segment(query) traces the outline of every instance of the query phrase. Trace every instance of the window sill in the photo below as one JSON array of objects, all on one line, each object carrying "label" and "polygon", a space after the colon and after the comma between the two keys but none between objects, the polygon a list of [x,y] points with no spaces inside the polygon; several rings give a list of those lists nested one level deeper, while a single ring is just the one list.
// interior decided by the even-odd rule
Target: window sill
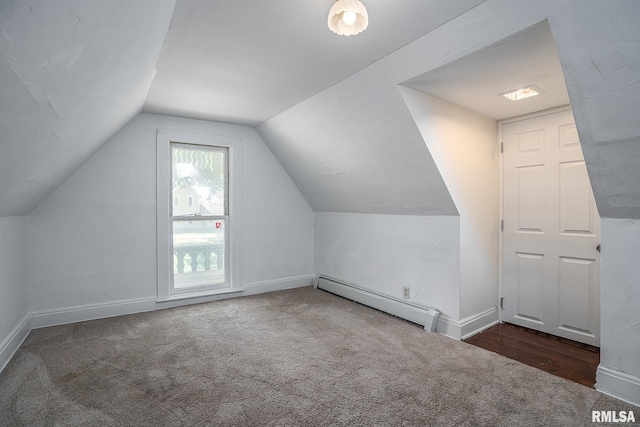
[{"label": "window sill", "polygon": [[193,292],[181,294],[177,294],[171,295],[165,298],[157,299],[156,302],[159,303],[175,301],[189,299],[220,295],[238,293],[244,292],[244,289],[224,289],[222,290],[211,290],[199,292]]}]

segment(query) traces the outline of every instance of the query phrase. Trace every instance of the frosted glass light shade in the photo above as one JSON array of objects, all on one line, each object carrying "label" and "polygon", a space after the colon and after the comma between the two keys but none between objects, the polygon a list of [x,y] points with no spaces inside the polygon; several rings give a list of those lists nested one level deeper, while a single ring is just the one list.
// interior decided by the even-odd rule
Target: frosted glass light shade
[{"label": "frosted glass light shade", "polygon": [[[328,17],[328,27],[336,34],[348,36],[358,34],[366,29],[368,25],[368,15],[365,7],[360,0],[338,0],[330,9]],[[349,19],[343,19],[345,12],[351,12],[355,13],[356,19],[350,26],[345,21],[349,22]]]}]

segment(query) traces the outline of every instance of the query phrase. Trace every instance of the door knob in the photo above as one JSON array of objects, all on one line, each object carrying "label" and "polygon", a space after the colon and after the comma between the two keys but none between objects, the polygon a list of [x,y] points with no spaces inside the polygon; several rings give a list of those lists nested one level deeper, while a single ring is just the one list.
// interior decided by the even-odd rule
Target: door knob
[{"label": "door knob", "polygon": [[600,254],[601,250],[601,244],[599,244],[596,246],[596,249]]}]

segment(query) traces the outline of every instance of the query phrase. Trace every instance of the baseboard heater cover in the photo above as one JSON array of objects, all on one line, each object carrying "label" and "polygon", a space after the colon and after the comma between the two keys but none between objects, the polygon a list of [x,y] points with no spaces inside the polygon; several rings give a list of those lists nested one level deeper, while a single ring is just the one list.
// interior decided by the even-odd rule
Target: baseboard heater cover
[{"label": "baseboard heater cover", "polygon": [[318,288],[388,313],[423,326],[426,331],[435,332],[438,322],[439,312],[433,309],[424,307],[351,284],[335,279],[324,276],[320,276],[317,285]]}]

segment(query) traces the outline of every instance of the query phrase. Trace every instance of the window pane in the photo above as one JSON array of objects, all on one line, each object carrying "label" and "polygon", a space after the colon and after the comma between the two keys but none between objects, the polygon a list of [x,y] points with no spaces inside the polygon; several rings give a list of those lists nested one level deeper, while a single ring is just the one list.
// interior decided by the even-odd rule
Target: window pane
[{"label": "window pane", "polygon": [[227,288],[229,283],[226,276],[225,259],[225,219],[208,220],[198,219],[196,220],[173,220],[173,258],[174,286],[175,290],[194,287],[200,287]]},{"label": "window pane", "polygon": [[180,144],[172,144],[172,193],[174,201],[172,216],[191,215],[197,214],[204,215],[226,215],[226,210],[227,177],[226,162],[227,149],[218,147],[188,146]]}]

